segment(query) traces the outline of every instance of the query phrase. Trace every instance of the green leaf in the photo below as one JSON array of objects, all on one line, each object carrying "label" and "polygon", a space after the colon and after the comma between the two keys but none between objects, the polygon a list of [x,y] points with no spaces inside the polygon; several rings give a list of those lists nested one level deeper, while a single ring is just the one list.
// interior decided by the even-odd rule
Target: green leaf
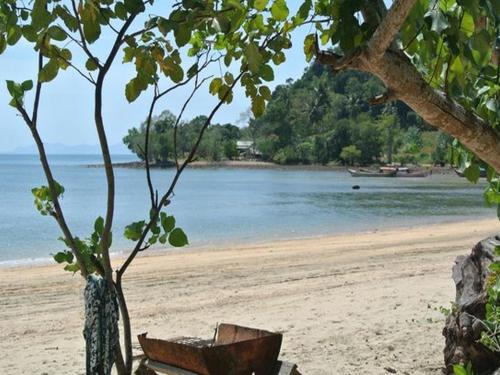
[{"label": "green leaf", "polygon": [[124,3],[126,9],[129,13],[134,14],[142,12],[146,9],[145,8],[143,0],[125,0]]},{"label": "green leaf", "polygon": [[57,26],[53,25],[55,26],[51,26],[48,30],[48,35],[53,39],[59,41],[63,41],[67,38],[67,34],[66,33],[61,27]]},{"label": "green leaf", "polygon": [[21,86],[21,85],[18,84],[11,80],[7,80],[6,82],[9,93],[13,98],[17,99],[22,97],[23,93]]},{"label": "green leaf", "polygon": [[78,22],[76,18],[71,13],[67,7],[58,5],[55,9],[55,13],[62,19],[67,28],[71,31],[76,32],[78,28]]},{"label": "green leaf", "polygon": [[53,257],[56,262],[60,264],[65,262],[70,263],[72,263],[74,258],[73,254],[69,251],[61,251],[63,252],[59,252],[53,255]]},{"label": "green leaf", "polygon": [[21,86],[24,91],[28,91],[32,89],[33,87],[33,81],[31,80],[25,80],[21,85]]},{"label": "green leaf", "polygon": [[219,90],[223,83],[221,78],[215,77],[211,82],[209,86],[209,92],[213,95],[214,95],[218,94]]},{"label": "green leaf", "polygon": [[226,82],[228,85],[232,85],[234,82],[234,77],[230,72],[226,72],[224,76],[225,83]]},{"label": "green leaf", "polygon": [[463,171],[464,175],[470,182],[477,183],[480,177],[480,168],[478,164],[477,163],[473,163]]},{"label": "green leaf", "polygon": [[138,87],[137,83],[136,78],[131,79],[126,85],[125,90],[125,95],[128,102],[130,103],[136,100],[139,96],[141,92],[141,91]]},{"label": "green leaf", "polygon": [[284,62],[286,58],[285,57],[284,53],[280,51],[273,55],[272,60],[275,65],[279,65]]},{"label": "green leaf", "polygon": [[101,28],[99,23],[97,11],[92,3],[89,2],[81,8],[81,21],[83,25],[83,30],[84,36],[88,43],[92,43],[96,41],[99,37],[101,33]]},{"label": "green leaf", "polygon": [[94,42],[99,38],[101,31],[101,30],[100,26],[98,22],[91,22],[87,23],[83,23],[83,29],[85,37],[85,38],[89,43],[93,43]]},{"label": "green leaf", "polygon": [[8,28],[7,37],[7,43],[10,45],[14,45],[18,42],[22,35],[22,28],[17,25],[14,26],[9,29]]},{"label": "green leaf", "polygon": [[264,113],[265,107],[265,101],[262,96],[256,96],[252,98],[252,103],[251,107],[252,111],[255,116],[255,117],[259,117]]},{"label": "green leaf", "polygon": [[104,227],[104,219],[100,216],[95,220],[94,227],[94,231],[100,236],[102,236]]},{"label": "green leaf", "polygon": [[163,230],[167,233],[171,232],[175,227],[175,221],[176,223],[174,216],[167,216],[163,211],[161,214],[161,223]]},{"label": "green leaf", "polygon": [[306,58],[307,61],[309,62],[312,58],[314,54],[315,44],[315,36],[314,34],[311,34],[307,35],[304,41],[304,51]]},{"label": "green leaf", "polygon": [[90,71],[94,71],[98,69],[98,65],[96,63],[94,59],[90,58],[88,58],[85,65],[86,69]]},{"label": "green leaf", "polygon": [[312,0],[307,0],[303,2],[303,3],[300,7],[298,13],[297,13],[301,20],[306,20],[312,7]]},{"label": "green leaf", "polygon": [[220,100],[222,100],[226,103],[231,103],[233,98],[232,92],[231,88],[227,85],[223,84],[220,88],[218,92],[218,96]]},{"label": "green leaf", "polygon": [[174,83],[177,83],[182,81],[184,77],[184,72],[182,68],[179,64],[174,64],[172,67],[170,74],[170,77]]},{"label": "green leaf", "polygon": [[3,34],[0,34],[0,54],[2,54],[6,49],[7,45],[6,40]]},{"label": "green leaf", "polygon": [[125,20],[127,16],[127,10],[123,2],[117,2],[115,6],[115,13],[118,18],[122,20]]},{"label": "green leaf", "polygon": [[284,21],[288,17],[289,11],[285,0],[275,0],[271,8],[271,12],[273,17],[278,21]]},{"label": "green leaf", "polygon": [[264,99],[270,101],[272,97],[271,90],[266,86],[261,86],[259,89],[259,93]]},{"label": "green leaf", "polygon": [[[26,40],[33,43],[37,41],[38,35],[35,29],[30,25],[24,25],[22,29],[23,35]],[[0,39],[1,41],[1,37]]]},{"label": "green leaf", "polygon": [[453,371],[455,375],[469,375],[464,367],[460,365],[453,365]]},{"label": "green leaf", "polygon": [[39,82],[49,82],[53,80],[57,75],[59,70],[59,65],[56,59],[50,59],[42,68],[39,73],[39,74],[38,78]]},{"label": "green leaf", "polygon": [[272,68],[268,65],[261,65],[259,73],[260,77],[266,81],[268,81],[269,82],[274,80],[274,73]]},{"label": "green leaf", "polygon": [[64,270],[70,272],[75,273],[79,271],[80,269],[80,267],[78,263],[73,263],[75,264],[69,264],[64,267]]},{"label": "green leaf", "polygon": [[259,72],[260,66],[262,62],[262,57],[260,53],[259,49],[255,43],[254,42],[250,42],[247,46],[245,50],[245,56],[247,60],[249,69],[251,72],[255,74]]},{"label": "green leaf", "polygon": [[269,1],[270,0],[255,0],[254,3],[254,8],[258,10],[258,11],[262,11],[266,8]]},{"label": "green leaf", "polygon": [[186,24],[182,24],[174,30],[174,36],[178,47],[182,47],[188,43],[191,37],[191,32],[187,25]]},{"label": "green leaf", "polygon": [[140,222],[135,222],[125,227],[124,233],[124,237],[130,240],[135,241],[139,240],[140,238],[145,225],[145,221],[138,221]]},{"label": "green leaf", "polygon": [[187,237],[184,232],[181,228],[176,228],[171,231],[169,235],[168,240],[170,244],[171,245],[175,247],[182,247],[188,244],[188,240]]}]

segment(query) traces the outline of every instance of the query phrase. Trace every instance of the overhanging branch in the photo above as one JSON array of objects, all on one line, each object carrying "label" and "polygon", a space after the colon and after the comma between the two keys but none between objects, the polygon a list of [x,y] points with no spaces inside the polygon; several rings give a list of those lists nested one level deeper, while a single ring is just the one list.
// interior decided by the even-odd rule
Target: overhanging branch
[{"label": "overhanging branch", "polygon": [[382,57],[385,52],[390,46],[392,42],[398,33],[417,0],[395,0],[395,1],[389,10],[387,14],[382,20],[367,44],[367,48],[371,58],[378,59]]}]

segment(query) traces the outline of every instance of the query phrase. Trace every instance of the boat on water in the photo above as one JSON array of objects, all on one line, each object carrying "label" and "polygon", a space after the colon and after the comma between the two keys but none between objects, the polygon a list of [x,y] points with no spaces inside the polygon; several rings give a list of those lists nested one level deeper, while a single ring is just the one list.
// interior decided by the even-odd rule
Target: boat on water
[{"label": "boat on water", "polygon": [[424,171],[416,171],[398,172],[396,175],[396,177],[411,178],[416,178],[427,177],[431,175],[433,173],[428,171],[422,170]]},{"label": "boat on water", "polygon": [[[487,172],[485,168],[480,168],[480,178],[486,178],[487,176]],[[459,169],[455,169],[456,174],[461,177],[465,177],[464,171]]]},{"label": "boat on water", "polygon": [[356,170],[352,169],[348,169],[349,173],[354,177],[395,177],[414,178],[427,177],[432,173],[425,170],[417,170],[413,171],[406,167],[392,167],[380,167],[378,171],[371,171],[362,169]]},{"label": "boat on water", "polygon": [[361,170],[363,169],[358,170],[348,169],[348,171],[351,175],[353,177],[395,177],[397,173],[397,170],[390,171],[386,171],[378,172],[380,171],[375,171]]}]

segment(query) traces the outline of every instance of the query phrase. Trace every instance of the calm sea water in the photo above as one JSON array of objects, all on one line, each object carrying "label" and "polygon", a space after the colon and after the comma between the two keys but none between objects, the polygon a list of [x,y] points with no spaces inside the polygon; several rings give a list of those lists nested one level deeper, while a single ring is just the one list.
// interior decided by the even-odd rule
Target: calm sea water
[{"label": "calm sea water", "polygon": [[[315,235],[483,217],[495,217],[495,210],[484,206],[482,194],[485,185],[480,184],[475,186],[456,176],[434,176],[423,179],[377,179],[353,178],[344,172],[321,171],[228,169],[198,169],[185,171],[175,192],[175,197],[168,209],[188,235],[191,245],[218,244]],[[61,235],[53,219],[40,216],[34,208],[31,188],[45,183],[37,157],[29,155],[0,155],[0,265],[42,259],[64,248],[56,239]],[[67,189],[61,202],[70,227],[78,236],[87,237],[96,217],[105,213],[106,186],[103,168],[90,168],[86,165],[102,163],[99,156],[59,155],[50,157],[55,177]],[[122,239],[123,227],[128,223],[146,218],[148,214],[148,197],[144,170],[116,168],[117,191],[114,236],[114,251],[129,250],[132,244]],[[160,191],[168,184],[173,174],[171,170],[155,170],[152,177]],[[130,156],[114,156],[114,163],[134,160]],[[361,190],[352,190],[352,184],[360,184]]]}]

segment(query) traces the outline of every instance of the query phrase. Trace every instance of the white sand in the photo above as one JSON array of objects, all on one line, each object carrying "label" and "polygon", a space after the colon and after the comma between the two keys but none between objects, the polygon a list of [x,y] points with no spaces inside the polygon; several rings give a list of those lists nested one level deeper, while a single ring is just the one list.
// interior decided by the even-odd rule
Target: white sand
[{"label": "white sand", "polygon": [[[134,334],[148,331],[151,336],[164,338],[181,335],[211,337],[216,322],[228,322],[284,332],[283,358],[297,363],[303,375],[338,374],[388,374],[384,367],[392,367],[399,374],[441,374],[443,341],[441,334],[444,316],[437,310],[441,305],[447,307],[454,298],[454,287],[450,271],[456,256],[467,252],[480,239],[500,232],[498,220],[482,220],[474,222],[443,224],[390,231],[369,232],[235,247],[219,250],[199,250],[142,257],[135,262],[126,275],[125,283]],[[63,272],[60,266],[39,266],[28,268],[0,269],[0,374],[84,374],[84,342],[82,336],[82,279]]]}]

